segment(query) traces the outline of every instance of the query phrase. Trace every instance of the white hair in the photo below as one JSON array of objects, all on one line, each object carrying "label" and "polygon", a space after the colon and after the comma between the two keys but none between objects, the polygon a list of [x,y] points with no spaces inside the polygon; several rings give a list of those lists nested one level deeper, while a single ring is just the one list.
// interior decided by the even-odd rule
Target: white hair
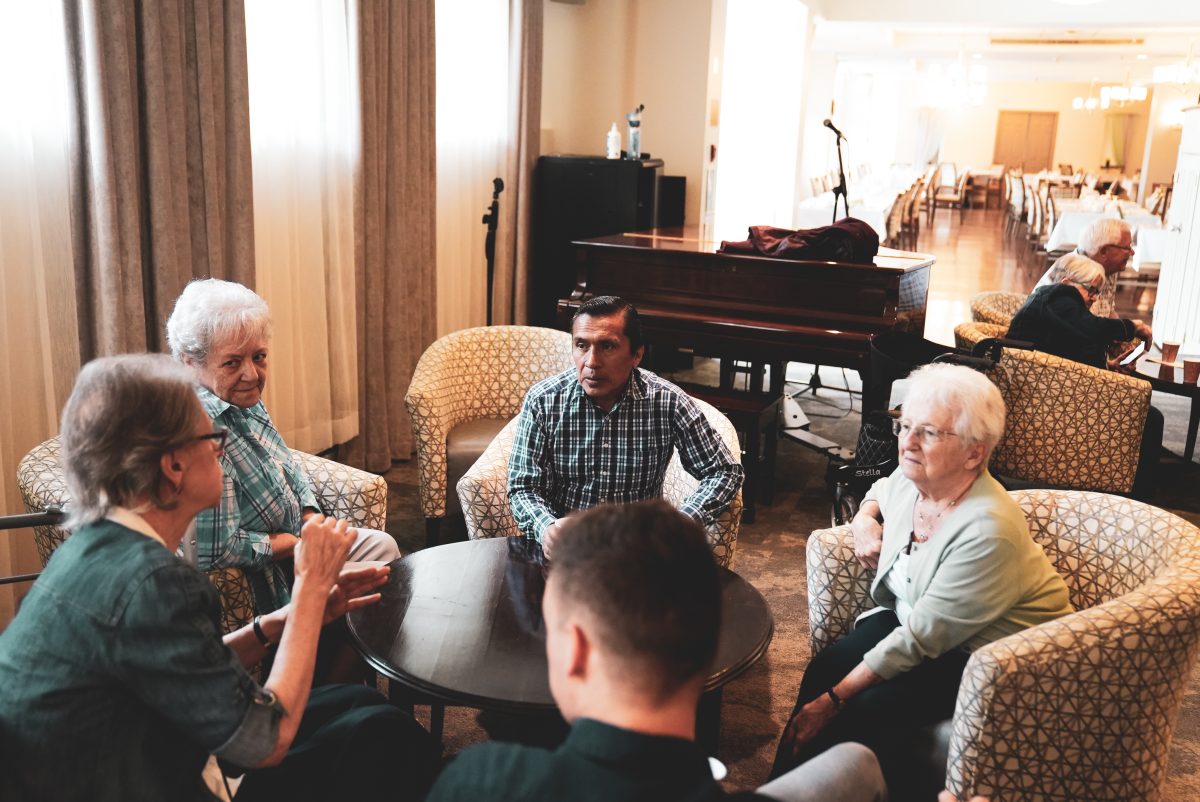
[{"label": "white hair", "polygon": [[984,465],[1003,434],[1006,414],[1004,402],[999,390],[986,376],[970,368],[958,365],[936,363],[919,367],[909,375],[909,385],[905,403],[909,405],[923,403],[931,409],[948,411],[953,419],[953,431],[966,442],[983,444],[985,451]]},{"label": "white hair", "polygon": [[271,332],[270,312],[264,300],[252,290],[238,283],[214,279],[199,279],[189,283],[182,292],[166,325],[167,340],[173,355],[181,361],[184,354],[204,365],[213,347],[231,340],[239,345],[253,338],[269,339]]},{"label": "white hair", "polygon": [[1059,282],[1069,281],[1084,285],[1097,285],[1105,280],[1106,272],[1101,264],[1086,256],[1075,253],[1068,253],[1059,258],[1055,263],[1052,268]]},{"label": "white hair", "polygon": [[1124,235],[1131,232],[1129,224],[1123,220],[1115,218],[1100,218],[1087,225],[1080,235],[1076,250],[1080,254],[1094,258],[1104,246],[1119,243]]}]

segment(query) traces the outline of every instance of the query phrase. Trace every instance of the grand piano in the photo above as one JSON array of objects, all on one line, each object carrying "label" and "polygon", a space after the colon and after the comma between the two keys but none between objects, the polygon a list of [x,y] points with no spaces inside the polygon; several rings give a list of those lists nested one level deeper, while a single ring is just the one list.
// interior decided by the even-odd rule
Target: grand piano
[{"label": "grand piano", "polygon": [[[794,260],[717,253],[720,243],[705,237],[697,226],[612,235],[574,242],[577,276],[574,292],[558,301],[559,322],[566,329],[574,312],[586,299],[599,295],[617,295],[633,303],[640,313],[648,342],[653,348],[690,349],[694,354],[722,359],[722,386],[728,382],[732,360],[779,366],[791,361],[852,368],[862,373],[865,385],[871,336],[892,329],[923,335],[930,271],[934,256],[881,248],[872,265]],[[783,369],[772,369],[768,393],[777,398],[783,391]]]}]

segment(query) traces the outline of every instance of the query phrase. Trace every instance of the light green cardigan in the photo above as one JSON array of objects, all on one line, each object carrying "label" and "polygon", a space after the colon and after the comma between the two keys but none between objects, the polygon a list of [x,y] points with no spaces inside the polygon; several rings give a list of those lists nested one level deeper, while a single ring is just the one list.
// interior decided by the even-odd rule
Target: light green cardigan
[{"label": "light green cardigan", "polygon": [[[906,623],[898,627],[863,656],[868,667],[887,680],[918,665],[924,658],[934,658],[963,644],[969,651],[1024,629],[1072,612],[1066,585],[1040,547],[1031,538],[1024,515],[1002,486],[985,470],[941,524],[933,537],[913,552],[908,564],[911,612]],[[896,597],[882,580],[910,539],[917,487],[898,470],[874,483],[864,500],[875,500],[883,511],[884,531],[878,570],[871,586],[871,596],[878,605],[894,610]]]}]

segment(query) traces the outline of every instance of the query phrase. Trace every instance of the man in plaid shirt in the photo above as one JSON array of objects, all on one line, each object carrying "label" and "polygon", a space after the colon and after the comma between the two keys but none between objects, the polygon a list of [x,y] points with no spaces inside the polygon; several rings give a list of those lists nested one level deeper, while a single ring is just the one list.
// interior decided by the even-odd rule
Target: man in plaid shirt
[{"label": "man in plaid shirt", "polygon": [[693,399],[674,385],[639,367],[645,347],[636,308],[614,296],[599,296],[581,305],[572,322],[575,368],[536,383],[527,394],[520,416],[509,469],[508,495],[515,520],[525,536],[540,541],[548,557],[563,516],[605,502],[628,503],[661,496],[664,475],[674,449],[678,449],[683,468],[701,482],[680,509],[707,527],[729,506],[741,485],[745,474]]}]

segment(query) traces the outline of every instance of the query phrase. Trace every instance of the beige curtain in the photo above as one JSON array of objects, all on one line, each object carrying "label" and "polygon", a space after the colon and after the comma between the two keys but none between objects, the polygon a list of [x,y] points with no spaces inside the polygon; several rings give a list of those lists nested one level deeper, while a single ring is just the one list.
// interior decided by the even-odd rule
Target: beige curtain
[{"label": "beige curtain", "polygon": [[393,3],[386,0],[352,0],[350,30],[356,32],[358,76],[361,98],[361,156],[355,174],[355,247],[360,415],[360,436],[341,451],[342,458],[374,471],[388,470],[393,459],[408,459],[413,449],[412,430],[402,402],[418,358],[434,337],[436,292],[435,265],[434,15],[433,0]]},{"label": "beige curtain", "polygon": [[[67,197],[69,168],[67,79],[61,5],[50,3],[0,3],[0,74],[7,76],[0,88],[0,174],[0,378],[0,516],[25,512],[16,481],[16,465],[33,446],[57,433],[59,413],[71,387],[79,362]],[[41,570],[31,529],[0,531],[0,575],[24,574]],[[0,586],[0,629],[7,625],[29,584]]]},{"label": "beige curtain", "polygon": [[501,220],[497,229],[493,302],[493,321],[498,324],[523,324],[528,322],[531,226],[531,202],[533,175],[539,153],[542,66],[543,0],[509,0],[508,139],[504,176],[505,190],[501,198]]},{"label": "beige curtain", "polygon": [[246,9],[254,189],[254,234],[257,289],[272,309],[271,371],[265,401],[280,432],[291,447],[315,453],[352,439],[359,431],[354,275],[354,168],[359,146],[358,107],[346,5],[325,0],[251,0]]},{"label": "beige curtain", "polygon": [[82,358],[99,355],[162,348],[164,323],[180,290],[192,277],[213,276],[254,285],[254,254],[244,10],[242,0],[64,0],[74,129],[71,177],[71,218]]}]

